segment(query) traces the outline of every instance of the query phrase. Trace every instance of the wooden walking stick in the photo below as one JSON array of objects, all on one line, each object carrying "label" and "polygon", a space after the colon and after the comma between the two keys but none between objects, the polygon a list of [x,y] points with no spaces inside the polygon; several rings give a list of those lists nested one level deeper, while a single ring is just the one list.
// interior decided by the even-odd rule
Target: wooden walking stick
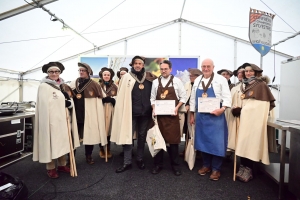
[{"label": "wooden walking stick", "polygon": [[69,112],[67,108],[66,109],[66,116],[68,131],[69,140],[70,148],[70,174],[72,177],[77,176],[76,164],[75,161],[73,145],[71,134],[70,127]]},{"label": "wooden walking stick", "polygon": [[[106,136],[108,136],[108,132],[110,127],[110,120],[112,119],[108,120],[107,117],[109,109],[107,102],[105,105],[105,124]],[[107,152],[108,148],[107,147],[107,143],[105,146],[105,162],[108,162]]]},{"label": "wooden walking stick", "polygon": [[233,181],[237,180],[236,179],[236,146],[237,142],[238,132],[240,122],[240,118],[238,116],[237,118],[236,121],[237,119],[236,128],[237,128],[235,141],[235,145],[234,158],[234,168],[233,177]]},{"label": "wooden walking stick", "polygon": [[[233,177],[233,181],[237,180],[236,179],[236,150],[237,142],[238,134],[240,123],[240,116],[238,117],[236,117],[236,132],[235,143],[234,158],[234,168]],[[239,99],[240,95],[238,90],[236,97],[236,103],[239,104],[239,100],[241,99]]]}]

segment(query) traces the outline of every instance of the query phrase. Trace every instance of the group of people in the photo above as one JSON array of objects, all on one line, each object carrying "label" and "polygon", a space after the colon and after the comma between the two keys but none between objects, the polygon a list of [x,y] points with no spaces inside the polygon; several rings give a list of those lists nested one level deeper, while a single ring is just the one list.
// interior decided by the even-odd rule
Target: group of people
[{"label": "group of people", "polygon": [[[60,76],[65,67],[60,62],[51,62],[43,66],[42,71],[48,75],[41,81],[38,91],[34,132],[34,141],[33,160],[46,164],[47,173],[50,178],[58,178],[58,172],[70,172],[66,155],[80,146],[81,141],[85,147],[86,163],[91,164],[95,163],[92,156],[94,145],[99,145],[100,149],[99,154],[100,158],[110,158],[112,155],[110,151],[110,142],[123,146],[124,160],[122,166],[116,169],[116,173],[121,173],[132,168],[132,158],[133,138],[136,134],[137,144],[136,166],[141,170],[145,169],[144,155],[147,132],[153,125],[153,118],[156,118],[158,126],[165,141],[174,175],[178,176],[182,175],[179,156],[179,147],[183,131],[187,134],[191,128],[195,127],[195,149],[202,153],[203,165],[198,172],[202,176],[210,173],[210,180],[219,180],[221,173],[221,167],[227,149],[235,150],[236,154],[241,157],[241,164],[236,177],[243,181],[247,182],[253,178],[252,171],[253,162],[261,161],[265,164],[269,164],[266,128],[268,113],[274,106],[275,100],[266,84],[261,78],[262,70],[254,64],[245,63],[232,73],[230,70],[223,69],[214,74],[214,62],[210,59],[204,59],[200,69],[189,69],[190,82],[183,85],[182,81],[172,75],[172,63],[165,59],[159,64],[161,75],[157,77],[151,73],[145,71],[145,57],[135,56],[130,63],[131,69],[122,67],[117,73],[119,80],[115,84],[113,78],[115,73],[112,69],[104,67],[99,73],[100,80],[98,84],[89,77],[94,73],[87,63],[78,63],[79,77],[68,86]],[[157,101],[171,100],[175,102],[174,113],[167,115],[157,115],[155,106]],[[200,112],[198,103],[200,98],[218,98],[221,105],[209,112]],[[152,174],[158,174],[163,169],[164,151],[160,150],[155,156],[153,162]],[[231,85],[230,78],[233,74],[238,77],[239,83]],[[68,134],[71,134],[74,149],[70,149]],[[57,158],[57,168],[55,163]]]}]

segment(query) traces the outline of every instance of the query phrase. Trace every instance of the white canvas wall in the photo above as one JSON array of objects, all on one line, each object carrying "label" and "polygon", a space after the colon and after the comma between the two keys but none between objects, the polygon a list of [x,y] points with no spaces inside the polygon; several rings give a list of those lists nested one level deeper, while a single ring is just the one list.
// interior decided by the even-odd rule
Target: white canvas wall
[{"label": "white canvas wall", "polygon": [[[3,102],[19,101],[19,91],[17,90],[15,89],[19,88],[19,82],[16,80],[8,80],[6,81],[0,81],[0,103]],[[11,95],[6,98],[5,98],[9,93],[13,92]],[[12,91],[16,90],[15,92]],[[3,99],[4,98],[6,99]]]},{"label": "white canvas wall", "polygon": [[[200,56],[200,62],[206,58],[210,58],[214,60],[215,67],[215,71],[225,68],[232,70],[234,70],[234,40],[209,31],[205,30],[186,24],[181,24],[181,52],[179,52],[179,24],[177,23],[128,40],[126,46],[124,41],[119,43],[85,55],[86,56],[103,56],[124,55],[126,51],[128,55],[140,55],[145,56],[160,55],[165,56],[169,55],[174,56],[181,54],[181,56]],[[237,41],[237,67],[246,62],[248,62],[260,65],[260,55],[252,46]],[[70,81],[75,79],[78,77],[77,64],[79,60],[79,57],[75,57],[63,63],[66,69],[60,76],[66,81]],[[269,76],[271,80],[274,75],[274,57],[273,53],[268,53],[263,60],[263,64],[264,74]],[[36,84],[24,86],[24,100],[31,100],[35,99],[38,82]],[[280,77],[279,73],[281,61],[288,59],[282,56],[275,55],[275,64],[277,73],[275,84],[280,84]],[[29,79],[40,80],[46,75],[39,69],[38,71],[24,75],[25,80]],[[234,76],[231,82],[235,82]]]}]

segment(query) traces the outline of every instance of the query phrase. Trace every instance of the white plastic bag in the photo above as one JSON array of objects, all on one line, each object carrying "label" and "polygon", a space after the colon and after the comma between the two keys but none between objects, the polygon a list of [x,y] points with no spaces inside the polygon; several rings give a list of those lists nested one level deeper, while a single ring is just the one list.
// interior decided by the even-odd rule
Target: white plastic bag
[{"label": "white plastic bag", "polygon": [[162,148],[165,152],[166,150],[166,146],[165,141],[159,129],[156,118],[153,119],[155,124],[152,128],[148,130],[146,139],[149,149],[150,152],[153,158]]},{"label": "white plastic bag", "polygon": [[196,157],[196,152],[194,146],[194,135],[195,127],[193,124],[189,130],[190,139],[188,139],[188,140],[185,152],[185,160],[188,164],[190,170],[192,170],[194,166]]}]

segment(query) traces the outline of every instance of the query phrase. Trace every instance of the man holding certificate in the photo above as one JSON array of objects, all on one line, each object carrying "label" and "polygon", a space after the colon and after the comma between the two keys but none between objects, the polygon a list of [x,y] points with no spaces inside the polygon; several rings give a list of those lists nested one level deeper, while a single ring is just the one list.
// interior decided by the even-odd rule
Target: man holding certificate
[{"label": "man holding certificate", "polygon": [[195,148],[202,152],[203,166],[198,172],[201,176],[212,171],[210,178],[212,180],[219,180],[220,176],[220,171],[223,159],[225,156],[228,138],[228,133],[227,124],[224,113],[227,107],[231,107],[231,96],[227,81],[223,76],[213,73],[214,67],[214,62],[210,59],[205,59],[202,63],[201,67],[203,75],[196,78],[194,82],[190,99],[190,110],[192,113],[196,112],[196,121],[193,113],[190,116],[190,122],[196,126],[195,131]]},{"label": "man holding certificate", "polygon": [[[179,165],[179,146],[181,134],[180,131],[180,126],[178,114],[178,110],[186,101],[186,94],[184,86],[181,80],[171,75],[172,69],[172,64],[169,60],[164,60],[160,65],[161,76],[157,79],[153,81],[151,92],[151,103],[153,110],[153,115],[157,115],[158,126],[167,145],[167,150],[170,157],[172,167],[173,171],[176,176],[181,176],[181,171]],[[161,171],[163,163],[163,155],[164,153],[161,149],[154,158],[154,167],[151,172],[153,174],[157,174]]]}]

